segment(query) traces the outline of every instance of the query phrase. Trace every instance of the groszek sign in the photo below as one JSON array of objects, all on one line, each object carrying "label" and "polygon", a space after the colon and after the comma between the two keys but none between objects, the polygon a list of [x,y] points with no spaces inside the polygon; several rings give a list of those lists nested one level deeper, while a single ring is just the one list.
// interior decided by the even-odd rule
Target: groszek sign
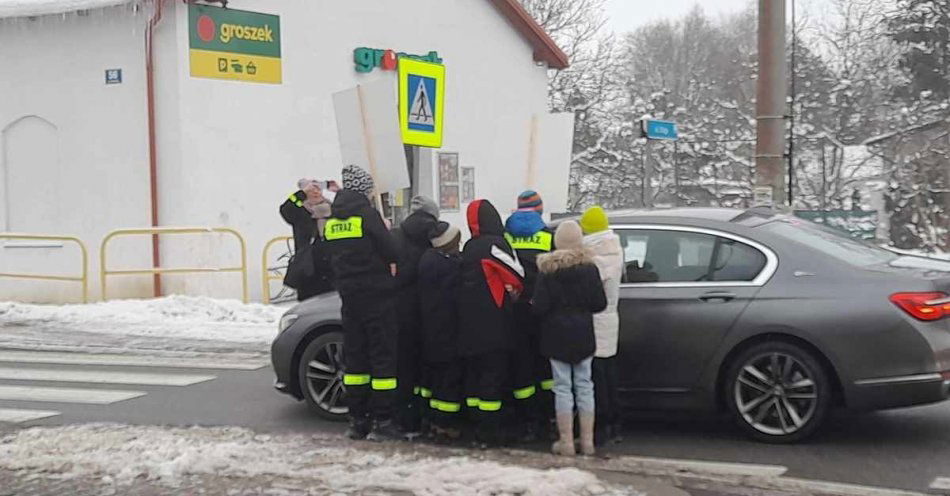
[{"label": "groszek sign", "polygon": [[203,5],[189,4],[189,27],[190,73],[194,77],[278,84],[282,82],[280,31],[280,16]]},{"label": "groszek sign", "polygon": [[424,55],[417,55],[391,50],[387,50],[362,47],[354,49],[354,61],[356,71],[362,73],[369,73],[375,68],[380,68],[383,70],[396,71],[399,59],[410,59],[426,61],[437,64],[441,64],[442,60],[436,51],[431,51]]},{"label": "groszek sign", "polygon": [[641,126],[642,136],[649,139],[660,140],[674,140],[678,139],[678,132],[676,124],[673,122],[648,119],[642,119]]},{"label": "groszek sign", "polygon": [[444,106],[445,70],[443,65],[417,60],[400,58],[398,63],[399,83],[399,106],[400,126],[404,144],[436,148],[442,147]]}]

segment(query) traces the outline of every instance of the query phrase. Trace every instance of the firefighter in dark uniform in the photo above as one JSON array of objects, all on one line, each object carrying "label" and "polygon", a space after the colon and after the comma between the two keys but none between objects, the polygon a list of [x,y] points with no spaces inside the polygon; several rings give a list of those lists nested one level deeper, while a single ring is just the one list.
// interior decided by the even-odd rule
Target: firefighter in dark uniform
[{"label": "firefighter in dark uniform", "polygon": [[504,237],[504,228],[497,210],[486,200],[476,200],[468,205],[467,218],[472,237],[465,245],[462,256],[458,341],[459,355],[466,360],[466,403],[476,420],[476,440],[484,445],[504,444],[503,421],[503,406],[510,403],[510,355],[516,344],[513,334],[513,303],[523,288],[524,272],[513,250]]},{"label": "firefighter in dark uniform", "polygon": [[531,312],[531,303],[538,274],[537,257],[554,249],[553,234],[542,219],[543,201],[537,192],[529,190],[520,194],[517,200],[518,209],[506,221],[505,237],[515,251],[525,271],[524,291],[514,306],[516,346],[511,356],[512,360],[511,370],[516,417],[515,427],[521,431],[516,434],[524,441],[534,441],[540,436],[548,436],[554,431],[551,426],[554,413],[551,370],[549,361],[540,355],[540,336],[539,319]]},{"label": "firefighter in dark uniform", "polygon": [[392,233],[399,252],[398,271],[395,281],[396,291],[396,310],[398,326],[398,358],[399,384],[395,418],[407,435],[421,432],[422,413],[427,411],[432,389],[423,380],[421,362],[422,337],[421,308],[418,285],[419,273],[419,263],[423,255],[430,247],[430,231],[438,224],[439,208],[434,201],[424,196],[415,196],[410,203],[410,215]]},{"label": "firefighter in dark uniform", "polygon": [[393,287],[398,254],[395,243],[380,214],[372,206],[369,199],[374,187],[372,177],[361,168],[351,165],[343,169],[343,190],[337,194],[332,206],[332,214],[325,226],[324,234],[342,303],[342,320],[344,331],[344,382],[347,392],[350,420],[347,436],[353,439],[383,440],[401,438],[401,433],[392,419],[397,387],[397,325],[393,299]]}]

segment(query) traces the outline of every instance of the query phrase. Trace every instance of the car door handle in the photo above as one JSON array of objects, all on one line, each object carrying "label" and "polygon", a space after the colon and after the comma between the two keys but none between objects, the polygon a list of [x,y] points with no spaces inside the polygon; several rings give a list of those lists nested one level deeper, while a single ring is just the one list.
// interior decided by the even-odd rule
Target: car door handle
[{"label": "car door handle", "polygon": [[732,300],[736,298],[736,294],[725,292],[709,292],[711,293],[706,293],[700,296],[699,299],[705,302],[709,302],[718,301],[727,302]]}]

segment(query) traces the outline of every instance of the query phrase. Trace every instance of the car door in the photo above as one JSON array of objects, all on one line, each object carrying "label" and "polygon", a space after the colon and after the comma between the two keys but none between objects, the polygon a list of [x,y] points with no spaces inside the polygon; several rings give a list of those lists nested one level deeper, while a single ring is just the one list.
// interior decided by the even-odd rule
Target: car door
[{"label": "car door", "polygon": [[695,387],[705,366],[727,333],[762,285],[774,271],[778,261],[773,252],[760,244],[726,233],[705,229],[676,226],[627,225],[615,227],[624,249],[625,267],[620,292],[619,312],[621,320],[618,360],[620,389],[644,393],[687,393]]}]

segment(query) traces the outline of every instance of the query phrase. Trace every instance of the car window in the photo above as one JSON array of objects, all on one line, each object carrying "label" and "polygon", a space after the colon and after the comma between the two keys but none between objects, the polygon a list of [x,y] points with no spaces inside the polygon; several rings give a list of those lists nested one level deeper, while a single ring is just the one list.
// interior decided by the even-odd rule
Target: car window
[{"label": "car window", "polygon": [[857,266],[867,266],[888,263],[897,258],[896,254],[876,246],[864,243],[836,230],[805,220],[790,218],[783,219],[765,224],[759,227],[782,237],[807,246],[817,250],[840,261]]},{"label": "car window", "polygon": [[746,282],[754,280],[767,264],[767,257],[756,248],[729,238],[696,232],[638,229],[617,230],[623,248],[625,268],[622,283],[730,281]]},{"label": "car window", "polygon": [[663,282],[689,282],[707,279],[717,236],[690,232],[655,230],[620,230],[619,233],[624,251],[625,263],[623,282],[628,283]]},{"label": "car window", "polygon": [[767,259],[762,252],[755,248],[745,244],[728,238],[718,237],[719,244],[715,263],[712,272],[711,281],[753,281],[766,265]]}]

